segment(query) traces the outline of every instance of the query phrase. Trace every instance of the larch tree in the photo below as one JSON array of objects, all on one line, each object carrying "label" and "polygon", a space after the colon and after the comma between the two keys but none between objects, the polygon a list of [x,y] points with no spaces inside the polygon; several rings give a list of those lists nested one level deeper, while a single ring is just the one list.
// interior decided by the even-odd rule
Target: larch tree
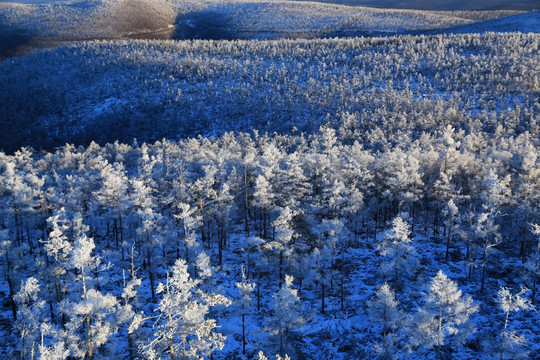
[{"label": "larch tree", "polygon": [[113,221],[113,229],[116,249],[121,251],[123,260],[124,254],[124,218],[127,210],[131,204],[131,200],[128,193],[129,187],[129,180],[123,164],[117,162],[112,165],[107,163],[102,170],[101,168],[102,187],[97,191],[94,194],[98,202],[103,208],[108,209],[115,214]]},{"label": "larch tree", "polygon": [[517,334],[515,330],[509,330],[509,320],[511,312],[517,312],[521,310],[526,310],[533,307],[531,303],[522,296],[526,293],[526,289],[522,288],[520,292],[513,294],[505,287],[501,287],[497,294],[497,301],[499,308],[503,311],[504,315],[503,328],[498,337],[498,350],[500,360],[507,359],[517,359],[526,358],[528,353],[524,348],[524,346],[527,341],[526,336]]},{"label": "larch tree", "polygon": [[376,323],[382,325],[382,344],[376,344],[375,351],[384,359],[389,359],[393,358],[396,339],[394,335],[404,319],[402,312],[398,308],[398,302],[395,297],[395,294],[387,283],[385,283],[377,288],[376,292],[372,299],[368,300],[367,304],[368,308],[368,314],[371,321]]},{"label": "larch tree", "polygon": [[119,303],[115,296],[108,294],[103,294],[89,285],[89,274],[97,268],[101,261],[99,257],[93,255],[95,247],[93,239],[87,236],[88,227],[82,223],[81,215],[76,215],[73,223],[75,242],[70,255],[70,267],[76,269],[77,276],[73,285],[79,287],[80,291],[74,291],[78,296],[64,299],[61,304],[61,311],[68,317],[66,338],[73,356],[92,359],[99,350],[101,346],[106,344],[117,331],[117,323],[115,319]]},{"label": "larch tree", "polygon": [[157,292],[163,294],[157,310],[158,316],[154,323],[153,339],[139,348],[141,352],[150,359],[161,359],[164,354],[169,354],[162,358],[174,360],[181,358],[187,359],[211,356],[214,351],[223,348],[225,336],[215,331],[216,327],[216,320],[207,318],[210,305],[220,305],[228,306],[231,302],[223,296],[214,296],[212,304],[208,303],[204,293],[197,289],[201,281],[190,278],[186,262],[182,259],[178,259],[167,276],[167,281],[158,285]]},{"label": "larch tree", "polygon": [[[200,225],[202,218],[198,213],[198,209],[186,203],[181,202],[177,205],[179,213],[174,217],[181,221],[183,232],[184,258],[188,263],[190,260],[190,254],[195,253],[195,251],[198,246],[196,235],[196,230]],[[179,237],[177,244],[177,259],[180,258],[181,239]]]},{"label": "larch tree", "polygon": [[483,202],[483,211],[478,217],[476,228],[477,237],[481,244],[482,251],[481,268],[482,266],[481,285],[481,292],[485,291],[485,283],[487,275],[487,267],[490,261],[490,254],[502,241],[497,222],[497,217],[501,215],[503,208],[508,202],[511,192],[509,184],[510,180],[510,174],[501,180],[494,169],[490,169],[481,182],[482,190],[480,195]]},{"label": "larch tree", "polygon": [[130,279],[128,282],[125,275],[125,271],[123,271],[123,279],[124,285],[121,297],[123,301],[119,306],[117,313],[118,323],[121,325],[126,325],[127,329],[128,349],[129,359],[134,360],[136,350],[135,346],[136,332],[143,320],[143,316],[141,312],[137,312],[138,304],[137,288],[141,285],[141,279],[137,277],[133,271]]},{"label": "larch tree", "polygon": [[252,298],[251,294],[255,288],[255,283],[251,282],[246,276],[244,267],[242,265],[241,272],[242,277],[241,281],[236,283],[239,292],[240,298],[239,300],[240,304],[240,311],[242,318],[242,354],[246,355],[246,326],[245,317],[249,314],[251,307]]},{"label": "larch tree", "polygon": [[14,299],[18,309],[18,316],[14,323],[16,331],[18,332],[20,340],[20,359],[26,359],[31,357],[29,356],[36,351],[35,346],[41,323],[44,319],[45,315],[44,313],[45,301],[39,299],[40,287],[39,281],[35,277],[30,277],[23,282],[19,291],[15,294]]},{"label": "larch tree", "polygon": [[495,223],[494,212],[493,210],[490,211],[484,211],[478,214],[476,218],[476,222],[474,228],[474,234],[477,242],[477,246],[481,249],[482,257],[480,258],[481,262],[481,284],[480,291],[484,292],[487,273],[487,268],[490,259],[489,256],[501,242],[501,236],[498,230],[498,225]]},{"label": "larch tree", "polygon": [[[70,355],[70,350],[65,344],[63,331],[58,330],[49,323],[45,321],[39,328],[39,332],[41,340],[36,353],[36,359],[41,360],[66,360]],[[51,339],[52,345],[48,345],[49,340]]]},{"label": "larch tree", "polygon": [[152,298],[155,298],[155,262],[158,252],[155,251],[161,239],[157,230],[162,219],[161,215],[148,206],[142,210],[138,210],[139,224],[137,232],[144,245],[145,259],[144,264],[148,272],[151,288],[151,292]]},{"label": "larch tree", "polygon": [[401,286],[402,278],[401,274],[411,274],[415,272],[417,265],[416,252],[411,240],[409,225],[400,215],[392,220],[392,228],[386,232],[383,240],[378,245],[379,254],[385,258],[382,261],[382,273],[386,279],[391,279],[395,282],[396,286]]},{"label": "larch tree", "polygon": [[[49,295],[54,298],[59,305],[66,295],[65,282],[70,264],[69,263],[70,258],[73,247],[66,234],[69,228],[69,222],[64,208],[61,209],[54,213],[47,221],[52,229],[44,243],[44,248],[46,252],[47,256],[46,260],[48,264],[47,275],[47,279],[52,282],[48,289],[54,288],[54,294]],[[62,315],[62,324],[65,324],[65,317]],[[49,256],[53,259],[52,264],[49,264]],[[53,317],[53,313],[51,310],[51,317]]]},{"label": "larch tree", "polygon": [[449,252],[451,243],[455,235],[459,229],[459,210],[455,203],[453,199],[450,199],[445,206],[442,211],[446,221],[445,225],[446,229],[446,247],[445,260],[448,261],[449,257]]},{"label": "larch tree", "polygon": [[273,295],[274,303],[274,318],[277,328],[277,334],[279,338],[280,346],[280,353],[284,354],[285,347],[288,341],[289,331],[296,327],[302,326],[304,322],[302,315],[302,307],[297,289],[292,288],[294,277],[285,274],[284,285]]},{"label": "larch tree", "polygon": [[100,347],[106,344],[117,331],[117,325],[115,320],[115,316],[119,303],[115,296],[108,294],[104,294],[94,289],[87,289],[86,297],[78,301],[71,301],[67,299],[62,302],[61,307],[62,312],[69,318],[66,328],[65,336],[69,345],[70,353],[73,357],[82,358],[93,359],[95,354],[99,351]]},{"label": "larch tree", "polygon": [[458,289],[457,283],[448,278],[441,270],[434,276],[429,285],[429,290],[425,297],[426,303],[424,307],[420,308],[417,325],[421,345],[426,348],[435,348],[437,352],[437,356],[441,356],[442,347],[450,344],[457,345],[461,344],[476,330],[470,320],[470,316],[478,311],[478,306],[474,304],[472,298],[467,296],[463,296],[461,290]]}]

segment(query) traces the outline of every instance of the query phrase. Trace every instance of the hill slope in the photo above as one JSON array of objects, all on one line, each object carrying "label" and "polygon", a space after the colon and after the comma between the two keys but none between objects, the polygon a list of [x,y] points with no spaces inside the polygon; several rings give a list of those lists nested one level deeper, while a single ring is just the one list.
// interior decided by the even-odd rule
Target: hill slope
[{"label": "hill slope", "polygon": [[361,139],[378,124],[411,132],[430,129],[448,120],[458,128],[470,129],[477,120],[485,127],[495,127],[501,121],[517,132],[536,131],[540,93],[538,45],[540,34],[503,33],[476,35],[401,36],[397,37],[253,42],[247,41],[144,41],[88,42],[7,60],[0,63],[0,125],[3,129],[0,142],[7,152],[27,145],[49,148],[68,142],[86,144],[93,140],[103,143],[118,140],[130,142],[133,137],[146,141],[198,134],[211,135],[233,130],[289,131],[294,128],[310,131],[329,121],[337,127],[352,114],[350,127]]}]

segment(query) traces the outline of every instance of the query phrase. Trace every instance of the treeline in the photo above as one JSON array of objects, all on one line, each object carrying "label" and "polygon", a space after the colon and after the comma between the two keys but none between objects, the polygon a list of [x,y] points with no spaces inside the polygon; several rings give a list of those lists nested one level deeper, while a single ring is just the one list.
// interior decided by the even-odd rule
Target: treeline
[{"label": "treeline", "polygon": [[[449,126],[411,138],[406,131],[378,136],[378,142],[359,143],[343,128],[322,127],[313,134],[275,135],[228,133],[216,138],[193,138],[177,142],[163,140],[150,144],[66,145],[53,152],[36,153],[25,147],[10,155],[0,153],[0,227],[4,302],[11,310],[9,322],[14,335],[3,343],[4,354],[26,358],[181,358],[218,356],[225,339],[216,326],[223,323],[229,340],[244,345],[227,349],[226,356],[254,355],[260,350],[294,354],[303,343],[301,326],[305,318],[340,314],[343,319],[369,313],[371,335],[356,333],[333,339],[350,358],[373,355],[373,345],[380,356],[404,354],[410,350],[423,357],[432,352],[486,358],[491,351],[504,356],[524,354],[526,336],[534,345],[539,336],[533,315],[526,335],[513,332],[512,313],[535,302],[539,263],[540,187],[540,144],[537,137],[527,131],[517,134],[501,125],[492,132],[466,132]],[[423,298],[420,291],[428,276],[444,266],[486,305],[480,308],[457,289],[457,284],[441,272],[430,280],[429,294]],[[359,273],[369,277],[372,286],[388,281],[373,298],[351,296],[354,287],[363,287]],[[266,340],[246,340],[245,326],[253,322],[266,324]],[[469,318],[478,311],[485,315],[476,338]],[[240,315],[243,321],[232,330],[225,325]],[[518,285],[526,285],[531,291],[513,296]],[[499,307],[491,300],[501,284],[510,287],[499,289]],[[383,305],[393,309],[386,318],[378,309]],[[305,337],[328,335],[325,330]],[[506,323],[497,315],[506,313]],[[483,345],[479,339],[492,339]]]},{"label": "treeline", "polygon": [[433,133],[449,125],[467,132],[495,132],[498,125],[516,135],[528,131],[533,135],[538,134],[539,90],[538,34],[489,34],[451,35],[287,41],[173,41],[89,42],[7,60],[0,63],[0,146],[8,154],[24,146],[48,150],[65,143],[88,146],[92,140],[102,145],[114,141],[129,143],[134,137],[149,143],[163,138],[173,139],[203,135],[219,135],[229,131],[287,132],[295,128],[306,133],[316,131],[322,124],[345,130],[341,137],[385,148],[386,142],[397,143],[402,133],[415,138],[422,132]]}]

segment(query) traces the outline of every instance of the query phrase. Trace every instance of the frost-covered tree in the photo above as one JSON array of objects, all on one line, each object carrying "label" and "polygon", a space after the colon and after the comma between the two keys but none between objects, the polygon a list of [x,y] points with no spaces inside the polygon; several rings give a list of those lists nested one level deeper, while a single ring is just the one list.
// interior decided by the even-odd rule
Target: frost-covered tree
[{"label": "frost-covered tree", "polygon": [[[64,335],[64,332],[59,330],[54,327],[49,323],[42,323],[39,329],[39,333],[41,338],[36,354],[36,358],[40,360],[63,360],[67,359],[70,355],[70,351],[63,339]],[[53,344],[48,346],[47,342],[51,337]]]},{"label": "frost-covered tree", "polygon": [[108,294],[104,294],[94,289],[89,289],[80,301],[71,301],[67,299],[62,302],[61,307],[62,312],[67,315],[69,320],[66,326],[66,331],[65,336],[69,345],[70,355],[79,358],[84,358],[93,359],[94,355],[99,351],[100,347],[106,344],[117,331],[115,316],[119,303],[115,296]]},{"label": "frost-covered tree", "polygon": [[459,228],[459,210],[455,203],[453,199],[450,199],[443,210],[443,215],[446,221],[445,225],[446,229],[446,247],[445,260],[448,262],[450,245],[452,240]]},{"label": "frost-covered tree", "polygon": [[212,304],[208,304],[208,299],[203,292],[197,289],[200,281],[190,278],[186,262],[182,259],[178,259],[175,263],[167,277],[167,281],[158,285],[157,292],[163,294],[157,310],[159,314],[154,324],[153,340],[141,346],[140,351],[150,359],[159,359],[196,358],[209,356],[216,350],[223,349],[225,336],[215,331],[216,327],[216,320],[207,318],[210,305],[223,305],[228,306],[230,301],[223,296],[214,296]]},{"label": "frost-covered tree", "polygon": [[138,210],[139,224],[137,231],[138,235],[140,236],[144,245],[145,260],[146,260],[144,264],[148,272],[150,282],[152,298],[155,298],[155,261],[158,253],[156,249],[161,239],[160,235],[157,230],[160,222],[162,219],[161,215],[148,206],[142,210]]},{"label": "frost-covered tree", "polygon": [[18,309],[18,316],[14,324],[20,339],[20,351],[21,359],[31,358],[29,354],[33,354],[36,350],[34,346],[39,332],[40,325],[44,318],[44,313],[45,301],[39,299],[40,285],[38,280],[34,277],[30,277],[23,282],[19,291],[15,294],[14,299]]},{"label": "frost-covered tree", "polygon": [[384,239],[378,245],[379,252],[384,258],[382,261],[382,273],[386,279],[392,279],[397,286],[401,286],[402,274],[413,274],[416,270],[417,265],[416,252],[411,240],[409,225],[400,215],[392,220],[392,228],[386,232]]},{"label": "frost-covered tree", "polygon": [[251,282],[246,276],[243,265],[241,269],[242,277],[241,281],[236,283],[239,292],[240,298],[240,311],[242,318],[242,352],[245,356],[246,350],[246,341],[245,320],[245,316],[249,314],[251,306],[252,299],[251,294],[255,288],[255,283]]},{"label": "frost-covered tree", "polygon": [[129,281],[126,281],[125,272],[124,270],[124,288],[121,297],[123,301],[119,306],[117,313],[118,324],[127,324],[128,352],[130,360],[135,359],[135,340],[134,342],[135,333],[140,326],[143,320],[143,314],[137,311],[137,289],[141,284],[141,279],[136,277],[134,273]]},{"label": "frost-covered tree", "polygon": [[115,215],[113,218],[113,226],[116,249],[119,250],[121,245],[123,256],[124,242],[124,220],[127,210],[132,203],[128,193],[129,187],[129,180],[124,166],[120,161],[113,164],[105,164],[100,173],[102,180],[102,185],[100,189],[94,193],[95,198],[102,207],[109,210]]},{"label": "frost-covered tree", "polygon": [[[344,310],[344,289],[346,270],[344,266],[338,266],[344,264],[344,258],[346,250],[345,236],[346,232],[346,228],[344,222],[340,219],[336,218],[331,220],[323,219],[319,229],[322,237],[322,242],[321,246],[323,250],[321,251],[320,255],[330,255],[330,259],[320,259],[320,266],[324,266],[327,264],[329,269],[320,269],[329,274],[330,286],[331,290],[333,289],[336,282],[336,277],[339,277],[340,295],[340,301],[341,309]],[[324,281],[321,273],[321,285],[324,286]]]},{"label": "frost-covered tree", "polygon": [[99,291],[89,286],[90,273],[97,272],[101,259],[93,254],[95,247],[93,239],[87,236],[88,227],[82,223],[82,218],[78,213],[73,221],[73,228],[75,243],[70,254],[70,267],[76,269],[77,275],[74,279],[73,287],[80,289],[71,292],[76,296],[64,299],[60,305],[61,311],[68,319],[66,326],[66,337],[72,356],[92,359],[102,346],[106,344],[117,331],[116,313],[119,305],[118,300],[111,294],[103,294]]},{"label": "frost-covered tree", "polygon": [[[63,300],[66,294],[65,282],[70,264],[70,258],[73,247],[66,234],[69,228],[69,222],[64,208],[62,208],[53,214],[47,221],[52,229],[48,237],[44,242],[44,246],[47,256],[46,260],[48,267],[46,272],[48,281],[52,283],[49,287],[49,291],[54,288],[54,294],[49,294],[49,298],[54,298],[58,305]],[[65,317],[62,315],[61,323],[65,323]],[[49,262],[49,257],[53,259]]]},{"label": "frost-covered tree", "polygon": [[493,210],[489,211],[484,211],[478,214],[477,217],[474,229],[474,233],[477,244],[476,245],[482,250],[482,255],[480,259],[482,271],[481,276],[481,292],[483,292],[485,288],[485,284],[487,273],[487,269],[490,259],[490,255],[501,242],[501,236],[498,230],[498,225],[496,225]]},{"label": "frost-covered tree", "polygon": [[506,287],[501,287],[497,294],[497,302],[499,307],[504,313],[504,319],[503,328],[499,335],[498,342],[498,350],[501,360],[506,359],[521,359],[527,357],[528,353],[524,348],[524,344],[528,341],[524,335],[519,335],[514,331],[509,329],[509,321],[510,313],[528,309],[533,307],[531,303],[522,296],[526,293],[526,289],[521,289],[521,291],[513,295]]},{"label": "frost-covered tree", "polygon": [[292,288],[294,277],[285,274],[284,285],[273,295],[274,303],[274,320],[277,327],[276,331],[280,342],[280,353],[283,354],[288,338],[289,331],[294,328],[302,325],[304,322],[302,315],[302,306],[298,294],[298,290]]},{"label": "frost-covered tree", "polygon": [[269,241],[266,245],[267,249],[278,253],[279,261],[279,286],[282,286],[285,262],[286,259],[290,259],[293,253],[293,244],[292,244],[295,234],[293,227],[293,219],[297,212],[287,207],[283,208],[280,208],[279,215],[272,223],[272,225],[275,230],[277,239],[273,241]]},{"label": "frost-covered tree", "polygon": [[462,344],[475,330],[473,325],[469,318],[470,316],[478,311],[478,306],[474,304],[472,298],[467,296],[462,296],[462,292],[458,288],[456,283],[450,279],[440,270],[435,277],[433,277],[429,285],[429,290],[425,297],[426,303],[424,307],[420,308],[416,323],[418,332],[415,334],[419,336],[417,344],[426,348],[430,348],[434,347],[439,355],[443,346],[451,344],[456,345]]},{"label": "frost-covered tree", "polygon": [[531,302],[534,306],[537,290],[537,285],[540,278],[540,225],[536,224],[532,224],[532,232],[537,238],[536,248],[530,257],[524,265],[525,273],[525,279],[529,282],[532,291],[531,296]]},{"label": "frost-covered tree", "polygon": [[395,294],[387,283],[385,283],[377,288],[374,297],[367,302],[368,309],[368,313],[370,320],[378,324],[382,325],[382,344],[377,344],[375,347],[376,352],[384,359],[390,359],[394,357],[394,343],[397,340],[394,335],[400,324],[404,319],[403,315],[398,308],[398,302],[395,297]]},{"label": "frost-covered tree", "polygon": [[[190,253],[194,252],[198,246],[195,231],[197,228],[201,226],[202,218],[197,212],[198,210],[186,203],[179,203],[178,206],[179,214],[174,216],[181,221],[183,230],[183,241],[185,253],[185,259],[188,263],[190,258]],[[180,244],[181,240],[179,238],[177,245],[177,258],[180,258]]]},{"label": "frost-covered tree", "polygon": [[81,281],[82,288],[81,292],[83,300],[86,297],[88,287],[87,285],[90,273],[97,269],[101,261],[100,258],[92,255],[95,248],[95,244],[93,238],[89,238],[87,235],[88,227],[82,223],[82,217],[77,214],[73,222],[74,233],[75,239],[75,243],[71,252],[71,256],[70,263],[72,267],[76,269],[78,275],[76,279]]},{"label": "frost-covered tree", "polygon": [[[283,357],[278,354],[275,356],[275,360],[290,360],[290,358],[286,353]],[[262,351],[259,351],[258,355],[257,356],[257,360],[269,360],[268,357],[266,357]]]}]

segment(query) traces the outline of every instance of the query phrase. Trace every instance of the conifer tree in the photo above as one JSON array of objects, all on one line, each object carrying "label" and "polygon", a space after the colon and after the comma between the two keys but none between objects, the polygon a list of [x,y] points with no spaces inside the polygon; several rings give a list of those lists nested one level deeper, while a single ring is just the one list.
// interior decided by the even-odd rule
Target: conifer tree
[{"label": "conifer tree", "polygon": [[293,281],[293,277],[285,274],[284,284],[278,292],[274,294],[274,317],[277,327],[277,332],[280,343],[280,353],[283,354],[288,340],[289,331],[296,327],[301,326],[304,322],[302,315],[302,308],[298,294],[298,290],[292,288]]},{"label": "conifer tree", "polygon": [[213,302],[209,304],[208,299],[202,291],[198,290],[199,280],[190,279],[186,262],[182,259],[178,259],[167,276],[167,281],[158,285],[157,292],[163,294],[157,310],[159,314],[154,324],[153,338],[139,349],[148,359],[161,359],[165,353],[164,359],[195,358],[211,356],[214,351],[223,348],[225,336],[215,331],[216,326],[216,320],[207,318],[209,306],[222,305],[227,306],[231,303],[225,296],[213,296]]},{"label": "conifer tree", "polygon": [[528,341],[524,335],[519,335],[513,330],[509,330],[509,320],[511,312],[517,312],[521,310],[526,310],[533,307],[531,303],[522,296],[526,293],[526,289],[522,288],[520,292],[513,294],[505,287],[501,287],[497,294],[497,302],[504,315],[504,319],[503,328],[499,335],[498,343],[498,350],[501,360],[506,359],[516,359],[525,358],[528,353],[524,348],[524,344]]},{"label": "conifer tree", "polygon": [[375,322],[382,325],[382,336],[383,338],[382,345],[377,344],[375,350],[384,359],[393,359],[394,345],[396,338],[393,336],[403,320],[403,315],[398,308],[398,302],[395,297],[395,294],[387,283],[385,283],[377,288],[376,292],[373,298],[367,302],[369,316],[371,321]]},{"label": "conifer tree", "polygon": [[251,307],[251,303],[252,299],[251,294],[255,288],[255,283],[251,282],[246,276],[244,267],[242,266],[241,270],[242,276],[242,281],[236,283],[240,296],[240,302],[241,304],[240,311],[242,318],[242,352],[245,356],[246,352],[246,339],[245,318],[249,313]]},{"label": "conifer tree", "polygon": [[462,296],[462,292],[458,288],[456,283],[450,279],[441,270],[433,277],[429,285],[429,291],[425,296],[426,303],[424,307],[420,308],[417,325],[420,337],[419,344],[427,348],[435,348],[439,357],[443,346],[451,344],[458,345],[464,342],[475,330],[469,319],[471,315],[478,311],[478,306],[474,304],[472,298],[467,296]]},{"label": "conifer tree", "polygon": [[18,316],[14,324],[16,329],[19,334],[20,342],[20,355],[21,359],[25,359],[30,358],[30,354],[33,354],[36,350],[34,346],[36,341],[40,325],[44,318],[44,313],[45,301],[39,299],[40,285],[38,280],[34,277],[30,277],[23,282],[19,291],[15,294],[14,299],[18,309]]}]

